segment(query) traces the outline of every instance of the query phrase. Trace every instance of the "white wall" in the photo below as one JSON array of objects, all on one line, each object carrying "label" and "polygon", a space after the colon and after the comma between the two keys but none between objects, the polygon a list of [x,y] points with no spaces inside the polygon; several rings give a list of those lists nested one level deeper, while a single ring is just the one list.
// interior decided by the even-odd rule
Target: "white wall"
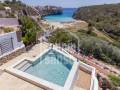
[{"label": "white wall", "polygon": [[79,62],[80,66],[91,72],[91,83],[90,90],[98,90],[98,81],[96,75],[96,69],[93,67],[80,61]]},{"label": "white wall", "polygon": [[[4,39],[10,39],[10,38],[13,38],[12,42],[13,41],[13,47],[15,51],[15,49],[18,49],[18,48],[24,47],[24,45],[22,41],[20,42],[17,41],[17,36],[16,36],[16,32],[10,32],[10,33],[2,34],[2,35],[0,35],[0,42],[2,42],[2,40],[4,40]],[[0,51],[2,51],[0,50]],[[1,52],[0,53],[1,53]]]}]

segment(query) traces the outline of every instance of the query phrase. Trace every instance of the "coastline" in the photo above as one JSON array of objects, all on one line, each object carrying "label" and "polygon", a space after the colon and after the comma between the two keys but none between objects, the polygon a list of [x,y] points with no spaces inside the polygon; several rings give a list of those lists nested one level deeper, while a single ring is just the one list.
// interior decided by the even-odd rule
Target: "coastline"
[{"label": "coastline", "polygon": [[76,10],[76,8],[63,8],[63,13],[61,14],[56,14],[52,15],[54,14],[43,16],[42,19],[45,20],[52,22],[50,21],[54,22],[52,21],[57,22],[65,23],[68,22],[68,23],[76,20],[73,18],[73,15]]},{"label": "coastline", "polygon": [[[88,22],[87,24],[86,22],[81,20],[77,20],[69,22],[59,22],[49,21],[43,20],[41,21],[43,25],[46,25],[53,29],[58,29],[56,28],[62,29],[66,29],[70,30],[71,26],[73,28],[74,27],[78,27],[79,29],[84,28],[86,28],[88,26]],[[76,32],[78,30],[72,30],[72,32]],[[50,28],[49,30],[51,30]],[[55,28],[52,28],[53,27]]]}]

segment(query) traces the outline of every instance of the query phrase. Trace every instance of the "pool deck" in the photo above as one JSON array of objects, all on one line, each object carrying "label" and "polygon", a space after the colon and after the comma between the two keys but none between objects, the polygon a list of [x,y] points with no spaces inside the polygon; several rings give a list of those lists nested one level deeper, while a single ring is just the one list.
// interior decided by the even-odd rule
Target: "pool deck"
[{"label": "pool deck", "polygon": [[41,88],[27,82],[14,76],[9,74],[5,72],[4,73],[0,75],[0,90],[45,90]]},{"label": "pool deck", "polygon": [[[41,53],[47,48],[48,48],[49,44],[47,43],[39,43],[41,44],[36,44],[30,51],[26,52],[11,60],[1,66],[0,65],[0,90],[28,90],[26,89],[31,90],[43,90],[45,89],[36,86],[24,80],[14,76],[4,71],[1,71],[2,70],[3,70],[11,66],[20,60],[24,58],[35,58],[35,56],[39,55]],[[90,83],[91,75],[81,70],[79,70],[79,73],[77,79],[74,84],[74,90],[89,90],[88,88],[90,87]]]},{"label": "pool deck", "polygon": [[[74,84],[75,89],[73,90],[90,90],[90,89],[91,75],[90,74],[85,72],[81,70],[79,70],[78,73],[77,80],[75,82],[75,86]],[[83,78],[84,77],[86,78]]]}]

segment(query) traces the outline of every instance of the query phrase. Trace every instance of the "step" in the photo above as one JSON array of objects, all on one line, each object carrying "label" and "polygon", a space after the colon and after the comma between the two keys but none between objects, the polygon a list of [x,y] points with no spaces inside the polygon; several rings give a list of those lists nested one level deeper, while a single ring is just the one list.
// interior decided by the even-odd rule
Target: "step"
[{"label": "step", "polygon": [[21,68],[18,70],[24,71],[29,68],[32,64],[28,63],[26,64]]},{"label": "step", "polygon": [[24,61],[20,63],[16,66],[14,67],[17,69],[21,69],[19,68],[25,67],[23,66],[29,62],[25,60],[26,61]]}]

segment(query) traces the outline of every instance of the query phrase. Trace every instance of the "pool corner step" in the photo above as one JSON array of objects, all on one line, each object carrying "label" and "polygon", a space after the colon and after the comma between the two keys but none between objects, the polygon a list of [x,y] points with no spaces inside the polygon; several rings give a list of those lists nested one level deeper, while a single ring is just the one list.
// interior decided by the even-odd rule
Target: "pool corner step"
[{"label": "pool corner step", "polygon": [[25,65],[29,62],[25,60],[25,61],[22,62],[13,68],[19,69],[18,70],[25,66]]},{"label": "pool corner step", "polygon": [[29,68],[32,64],[28,63],[26,63],[23,67],[18,70],[24,71]]}]

